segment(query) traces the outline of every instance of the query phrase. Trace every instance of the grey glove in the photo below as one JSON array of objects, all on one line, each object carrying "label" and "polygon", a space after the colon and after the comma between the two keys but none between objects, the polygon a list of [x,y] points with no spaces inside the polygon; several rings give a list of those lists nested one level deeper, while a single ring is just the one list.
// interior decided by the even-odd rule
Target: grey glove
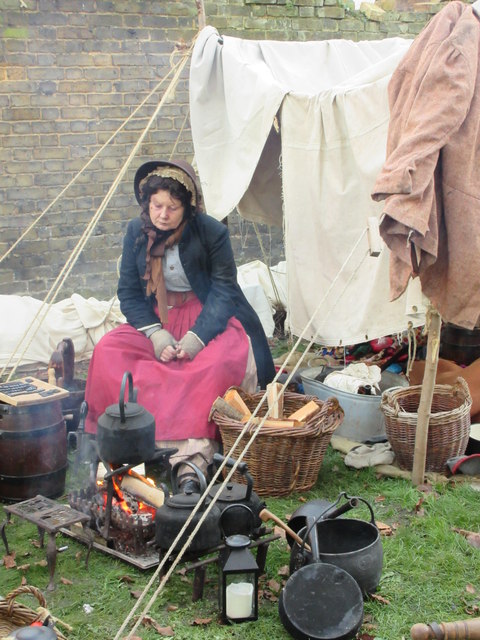
[{"label": "grey glove", "polygon": [[177,351],[184,351],[192,361],[195,357],[205,346],[201,339],[194,333],[189,330],[183,337],[178,344]]},{"label": "grey glove", "polygon": [[167,330],[163,329],[159,329],[150,335],[150,340],[152,341],[156,358],[159,359],[163,351],[166,347],[170,345],[175,347],[176,343],[174,338]]}]

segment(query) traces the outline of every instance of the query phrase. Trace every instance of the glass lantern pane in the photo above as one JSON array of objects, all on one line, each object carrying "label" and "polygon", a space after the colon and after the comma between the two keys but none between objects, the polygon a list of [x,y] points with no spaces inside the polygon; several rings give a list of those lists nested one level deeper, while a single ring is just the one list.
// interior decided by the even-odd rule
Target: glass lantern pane
[{"label": "glass lantern pane", "polygon": [[255,576],[250,573],[240,573],[226,576],[226,588],[225,592],[226,602],[226,614],[227,618],[234,619],[248,618],[252,616],[254,612],[255,582]]}]

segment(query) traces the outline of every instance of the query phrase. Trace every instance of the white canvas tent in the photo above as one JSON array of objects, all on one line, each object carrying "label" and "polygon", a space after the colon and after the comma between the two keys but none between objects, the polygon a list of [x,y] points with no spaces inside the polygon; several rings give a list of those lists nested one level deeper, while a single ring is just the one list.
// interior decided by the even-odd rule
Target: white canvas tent
[{"label": "white canvas tent", "polygon": [[221,220],[236,207],[241,215],[250,220],[284,226],[287,273],[287,322],[294,335],[310,338],[327,345],[358,343],[406,329],[409,322],[416,327],[424,323],[425,302],[417,281],[413,281],[407,292],[394,302],[389,302],[388,250],[384,247],[379,257],[368,256],[367,218],[381,216],[381,205],[372,201],[370,192],[384,161],[389,119],[387,88],[390,76],[413,41],[397,38],[356,43],[344,40],[299,43],[244,40],[220,35],[212,26],[200,31],[193,53],[190,75],[190,109],[195,156],[208,213]]}]

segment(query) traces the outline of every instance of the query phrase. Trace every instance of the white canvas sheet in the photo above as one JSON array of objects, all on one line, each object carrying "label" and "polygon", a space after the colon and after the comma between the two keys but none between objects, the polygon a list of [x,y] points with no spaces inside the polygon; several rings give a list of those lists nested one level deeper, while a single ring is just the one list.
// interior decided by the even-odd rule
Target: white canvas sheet
[{"label": "white canvas sheet", "polygon": [[64,338],[71,338],[74,345],[76,361],[90,358],[94,346],[106,332],[123,323],[125,319],[119,308],[118,298],[107,301],[100,301],[94,298],[86,299],[76,293],[70,297],[52,304],[49,310],[42,301],[29,296],[0,295],[0,364],[2,368],[8,365],[9,370],[13,367],[41,363],[47,365],[50,360],[52,353]]},{"label": "white canvas sheet", "polygon": [[401,38],[356,43],[344,40],[299,43],[244,40],[221,36],[210,26],[201,32],[194,49],[190,74],[190,107],[195,156],[208,213],[221,220],[236,207],[245,218],[271,224],[284,224],[287,271],[287,300],[288,322],[292,332],[328,345],[357,343],[406,329],[410,321],[415,327],[424,323],[424,300],[418,286],[394,302],[389,302],[388,253],[385,246],[379,258],[368,257],[367,217],[381,215],[381,207],[369,197],[375,180],[383,164],[389,120],[387,86],[392,73],[412,42]]}]

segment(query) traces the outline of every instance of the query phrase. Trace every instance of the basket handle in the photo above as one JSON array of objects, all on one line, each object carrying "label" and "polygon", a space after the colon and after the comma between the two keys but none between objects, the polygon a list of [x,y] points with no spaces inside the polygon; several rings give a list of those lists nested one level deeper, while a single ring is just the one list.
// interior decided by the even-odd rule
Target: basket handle
[{"label": "basket handle", "polygon": [[395,391],[405,389],[405,387],[399,386],[395,386],[389,388],[382,393],[381,404],[387,405],[392,408],[396,416],[401,410],[400,405],[399,405],[395,395],[394,394]]},{"label": "basket handle", "polygon": [[5,599],[7,603],[8,609],[8,614],[10,617],[13,613],[13,610],[15,603],[14,601],[17,596],[24,594],[29,594],[36,597],[41,607],[45,608],[47,603],[43,594],[39,589],[33,586],[29,585],[23,585],[8,594]]},{"label": "basket handle", "polygon": [[463,377],[459,376],[456,381],[453,387],[454,393],[458,393],[460,388],[463,392],[465,397],[465,402],[472,404],[472,399],[469,387],[467,381]]},{"label": "basket handle", "polygon": [[344,412],[340,405],[338,399],[333,396],[326,399],[323,403],[319,411],[315,416],[317,427],[317,435],[321,433],[327,433],[335,431],[339,423],[339,419],[344,417]]}]

